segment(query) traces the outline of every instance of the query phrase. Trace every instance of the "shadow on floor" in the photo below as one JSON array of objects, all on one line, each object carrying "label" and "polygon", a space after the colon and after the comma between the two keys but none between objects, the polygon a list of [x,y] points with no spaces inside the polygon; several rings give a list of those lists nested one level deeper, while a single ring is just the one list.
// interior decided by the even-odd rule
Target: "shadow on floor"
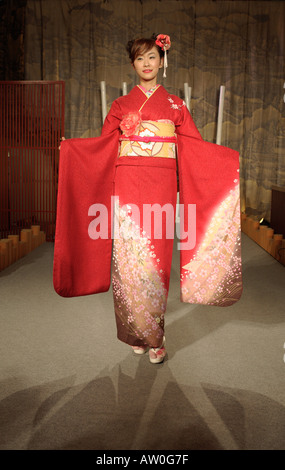
[{"label": "shadow on floor", "polygon": [[[204,384],[201,388],[177,384],[166,362],[157,366],[150,365],[146,357],[137,358],[130,355],[110,371],[106,370],[86,384],[74,385],[75,376],[67,377],[57,381],[26,389],[21,390],[5,398],[0,404],[0,449],[39,449],[110,450],[114,449],[161,450],[181,449],[188,450],[209,450],[226,449],[225,438],[223,447],[219,438],[220,431],[228,436],[230,446],[239,449],[285,449],[285,409],[277,402],[260,394],[244,390],[219,387],[215,385]],[[133,377],[123,373],[124,363],[136,360],[137,368]],[[198,396],[200,401],[199,409],[214,409],[217,415],[213,424],[213,413],[207,423],[207,412],[202,416],[196,406]]]}]

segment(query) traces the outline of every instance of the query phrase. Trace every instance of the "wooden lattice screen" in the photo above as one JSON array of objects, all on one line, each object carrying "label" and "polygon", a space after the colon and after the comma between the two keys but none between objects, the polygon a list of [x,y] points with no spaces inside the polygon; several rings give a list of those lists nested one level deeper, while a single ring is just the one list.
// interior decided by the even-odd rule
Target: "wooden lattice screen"
[{"label": "wooden lattice screen", "polygon": [[22,228],[29,228],[33,224],[38,224],[46,234],[46,239],[50,241],[54,240],[56,213],[56,201],[58,174],[59,147],[60,137],[64,135],[64,101],[65,91],[64,82],[60,81],[53,82],[41,81],[0,81],[0,198],[0,238],[6,238],[8,234],[19,234]]}]

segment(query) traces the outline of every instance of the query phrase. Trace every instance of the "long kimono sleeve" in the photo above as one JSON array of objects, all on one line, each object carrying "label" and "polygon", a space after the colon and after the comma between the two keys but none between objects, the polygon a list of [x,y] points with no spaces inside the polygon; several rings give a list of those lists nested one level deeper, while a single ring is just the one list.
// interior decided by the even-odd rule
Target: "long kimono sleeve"
[{"label": "long kimono sleeve", "polygon": [[187,137],[191,137],[202,140],[202,137],[196,126],[190,113],[186,106],[184,105],[181,110],[180,115],[180,119],[176,125],[176,132],[180,137],[184,136]]},{"label": "long kimono sleeve", "polygon": [[120,107],[118,103],[118,100],[115,100],[112,104],[110,110],[105,118],[101,133],[101,136],[105,136],[113,133],[114,132],[119,132],[119,127],[121,120],[121,112]]},{"label": "long kimono sleeve", "polygon": [[192,120],[189,111],[185,109],[182,113],[181,123],[177,127],[180,198],[180,240],[179,244],[181,269],[181,301],[186,302],[222,306],[228,306],[239,300],[242,292],[240,230],[239,169],[239,153],[231,149],[204,141]]},{"label": "long kimono sleeve", "polygon": [[58,195],[53,277],[54,287],[58,294],[65,297],[70,297],[97,293],[106,291],[110,288],[112,247],[111,228],[111,199],[113,192],[113,187],[115,164],[118,154],[118,140],[119,134],[118,119],[110,114],[106,122],[105,130],[100,137],[83,139],[71,139],[62,141],[60,155]]}]

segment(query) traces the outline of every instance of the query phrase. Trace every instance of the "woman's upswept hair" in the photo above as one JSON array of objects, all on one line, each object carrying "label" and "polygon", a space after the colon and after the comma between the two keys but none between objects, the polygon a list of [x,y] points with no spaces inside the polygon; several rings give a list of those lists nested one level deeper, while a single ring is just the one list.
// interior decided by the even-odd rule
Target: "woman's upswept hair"
[{"label": "woman's upswept hair", "polygon": [[138,56],[143,54],[149,51],[154,47],[156,47],[158,51],[161,58],[163,58],[164,54],[164,52],[155,42],[158,35],[157,34],[153,34],[151,38],[140,38],[129,41],[126,47],[126,49],[128,53],[132,64],[133,64],[135,60]]}]

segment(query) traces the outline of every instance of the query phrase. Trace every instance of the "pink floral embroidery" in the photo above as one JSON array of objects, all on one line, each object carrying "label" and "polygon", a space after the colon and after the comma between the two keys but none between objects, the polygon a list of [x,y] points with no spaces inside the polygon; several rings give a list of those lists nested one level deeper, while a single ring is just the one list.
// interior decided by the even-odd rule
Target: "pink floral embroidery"
[{"label": "pink floral embroidery", "polygon": [[125,325],[129,332],[142,339],[146,339],[151,343],[155,339],[161,338],[164,324],[164,314],[166,307],[167,290],[164,281],[164,271],[158,269],[158,264],[156,256],[154,252],[155,247],[149,239],[142,235],[142,229],[132,220],[127,205],[126,209],[121,207],[117,204],[115,207],[115,214],[117,218],[119,235],[114,241],[113,262],[113,285],[116,315],[121,319],[121,323]]},{"label": "pink floral embroidery", "polygon": [[[241,272],[240,249],[240,214],[238,201],[239,199],[239,189],[237,184],[234,190],[230,191],[228,196],[219,204],[214,215],[209,224],[207,233],[197,252],[189,264],[183,267],[189,271],[183,278],[182,299],[190,303],[201,303],[211,305],[221,305],[225,306],[230,305],[235,301],[239,299],[241,292]],[[195,269],[195,275],[191,270]]]},{"label": "pink floral embroidery", "polygon": [[174,109],[176,109],[180,111],[182,110],[180,109],[184,106],[186,106],[186,103],[183,101],[181,105],[176,104],[173,99],[172,99],[169,95],[168,100],[171,104],[171,108]]},{"label": "pink floral embroidery", "polygon": [[120,124],[120,128],[124,133],[127,137],[128,137],[134,134],[139,129],[141,122],[141,116],[140,112],[131,112],[126,115],[123,118]]}]

